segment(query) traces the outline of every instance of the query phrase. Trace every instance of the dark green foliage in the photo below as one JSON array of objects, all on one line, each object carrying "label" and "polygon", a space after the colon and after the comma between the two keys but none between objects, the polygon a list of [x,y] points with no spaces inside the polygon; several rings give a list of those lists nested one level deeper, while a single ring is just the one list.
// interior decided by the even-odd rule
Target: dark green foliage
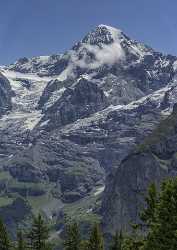
[{"label": "dark green foliage", "polygon": [[113,242],[110,248],[110,250],[122,250],[123,240],[123,236],[121,230],[120,233],[118,232],[117,231],[113,238]]},{"label": "dark green foliage", "polygon": [[66,238],[64,244],[64,249],[67,250],[78,250],[80,249],[80,245],[81,241],[80,236],[79,228],[77,223],[73,223],[69,225],[67,225],[66,232]]},{"label": "dark green foliage", "polygon": [[3,223],[1,219],[0,221],[0,250],[10,250],[10,242],[8,234],[6,228]]},{"label": "dark green foliage", "polygon": [[89,250],[103,250],[104,248],[103,238],[102,234],[100,230],[100,228],[98,224],[95,224],[91,232],[89,242]]},{"label": "dark green foliage", "polygon": [[20,231],[17,233],[17,246],[16,250],[26,250],[26,247],[23,233]]},{"label": "dark green foliage", "polygon": [[123,241],[121,245],[121,250],[143,250],[144,242],[144,240],[141,234],[141,231],[140,231],[142,227],[140,226],[142,225],[137,224],[133,224],[131,225],[132,229],[132,234],[123,238]]},{"label": "dark green foliage", "polygon": [[47,245],[47,241],[49,236],[49,230],[44,220],[41,215],[36,216],[38,217],[34,217],[32,227],[28,235],[29,243],[31,249],[34,250],[42,250],[46,249]]},{"label": "dark green foliage", "polygon": [[80,248],[78,249],[83,250],[89,250],[89,241],[87,240],[82,240],[80,244]]},{"label": "dark green foliage", "polygon": [[148,194],[146,198],[145,199],[146,203],[146,207],[143,211],[140,216],[141,220],[144,222],[146,227],[149,227],[155,220],[155,211],[157,204],[158,199],[157,194],[157,192],[155,184],[151,184],[148,190]]},{"label": "dark green foliage", "polygon": [[128,237],[124,239],[121,250],[143,250],[143,241],[139,239],[136,239],[132,237]]},{"label": "dark green foliage", "polygon": [[154,218],[149,228],[149,233],[148,233],[146,242],[145,247],[146,250],[151,250],[149,249],[158,250],[167,250],[165,249],[176,250],[177,248],[177,178],[169,180],[168,180],[162,183],[158,201],[156,204],[155,212],[154,214]]},{"label": "dark green foliage", "polygon": [[46,243],[42,249],[43,250],[53,250],[53,244],[47,243]]}]

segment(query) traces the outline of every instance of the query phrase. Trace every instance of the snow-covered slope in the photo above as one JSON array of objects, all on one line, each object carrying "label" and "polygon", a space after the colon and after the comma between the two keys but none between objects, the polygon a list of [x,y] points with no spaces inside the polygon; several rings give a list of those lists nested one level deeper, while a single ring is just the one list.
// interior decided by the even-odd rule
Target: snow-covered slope
[{"label": "snow-covered slope", "polygon": [[33,129],[37,124],[40,120],[42,116],[41,111],[36,109],[38,105],[38,102],[47,84],[52,78],[40,77],[35,74],[25,74],[1,68],[0,70],[5,77],[9,80],[13,92],[13,96],[11,99],[12,109],[0,119],[0,128],[7,128],[13,124],[13,128],[22,130],[25,129]]}]

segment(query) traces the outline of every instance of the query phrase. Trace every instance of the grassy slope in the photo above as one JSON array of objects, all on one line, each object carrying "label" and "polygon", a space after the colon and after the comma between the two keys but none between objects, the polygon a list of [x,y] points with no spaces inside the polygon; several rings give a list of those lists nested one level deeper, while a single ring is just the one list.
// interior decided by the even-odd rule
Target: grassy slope
[{"label": "grassy slope", "polygon": [[[12,203],[16,198],[20,196],[18,192],[12,192],[12,187],[18,190],[26,188],[27,189],[44,189],[44,195],[34,196],[26,195],[22,198],[25,198],[30,205],[32,209],[33,214],[37,214],[41,211],[48,218],[50,222],[50,226],[52,230],[51,237],[54,236],[53,239],[61,242],[59,235],[55,232],[58,230],[58,226],[64,223],[66,218],[68,222],[69,221],[77,220],[83,227],[83,230],[87,230],[92,224],[101,220],[101,218],[98,214],[93,211],[100,206],[100,198],[101,194],[95,195],[97,190],[92,191],[88,196],[76,202],[72,203],[62,203],[62,201],[52,196],[52,191],[55,187],[55,183],[38,183],[40,184],[32,183],[28,183],[20,182],[15,179],[10,175],[8,171],[0,171],[0,183],[3,182],[7,183],[7,188],[0,193],[0,207],[3,207]],[[56,213],[61,209],[64,215],[64,218],[58,219],[57,216],[51,216]]]}]

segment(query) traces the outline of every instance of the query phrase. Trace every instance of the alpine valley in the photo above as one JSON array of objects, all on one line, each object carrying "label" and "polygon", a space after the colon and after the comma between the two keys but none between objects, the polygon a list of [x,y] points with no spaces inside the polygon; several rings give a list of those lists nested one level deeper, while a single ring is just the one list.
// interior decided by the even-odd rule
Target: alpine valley
[{"label": "alpine valley", "polygon": [[177,176],[177,108],[175,104],[177,96],[177,57],[160,53],[147,46],[132,40],[120,30],[104,25],[99,25],[69,50],[60,55],[42,56],[31,58],[22,58],[13,64],[0,67],[0,213],[13,236],[18,225],[25,225],[32,215],[41,211],[50,222],[53,229],[50,237],[55,238],[62,233],[64,219],[77,219],[82,224],[82,229],[86,231],[92,222],[101,221],[105,232],[109,234],[118,229],[129,230],[129,221],[137,221],[139,204],[143,203],[141,194],[153,180],[158,184],[166,176]]}]

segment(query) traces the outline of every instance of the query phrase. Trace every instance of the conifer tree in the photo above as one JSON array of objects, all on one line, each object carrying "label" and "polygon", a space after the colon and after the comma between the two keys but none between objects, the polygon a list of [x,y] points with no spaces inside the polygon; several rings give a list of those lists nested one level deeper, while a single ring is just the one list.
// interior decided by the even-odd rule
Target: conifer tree
[{"label": "conifer tree", "polygon": [[154,183],[149,186],[147,198],[146,196],[145,200],[146,204],[146,208],[144,209],[140,215],[140,219],[144,222],[146,227],[148,228],[151,224],[152,223],[154,223],[155,219],[155,210],[157,205],[158,199],[158,197],[156,187]]},{"label": "conifer tree", "polygon": [[132,237],[134,236],[130,236],[126,238],[123,241],[121,250],[141,250],[145,249],[143,248],[144,246],[144,242],[142,238],[141,237],[137,238]]},{"label": "conifer tree", "polygon": [[17,246],[16,250],[25,250],[26,249],[25,240],[24,242],[24,237],[21,231],[20,230],[17,234]]},{"label": "conifer tree", "polygon": [[8,234],[6,228],[1,219],[0,220],[0,250],[10,250],[10,242]]},{"label": "conifer tree", "polygon": [[80,244],[80,245],[79,249],[82,250],[89,250],[89,241],[87,240],[82,240]]},{"label": "conifer tree", "polygon": [[79,229],[78,224],[75,222],[69,225],[67,225],[66,232],[66,238],[64,242],[64,249],[67,250],[79,250],[80,248],[80,244],[81,242]]},{"label": "conifer tree", "polygon": [[125,238],[123,243],[122,246],[122,250],[140,250],[139,245],[138,246],[136,240],[132,237],[128,236],[130,237],[127,237]]},{"label": "conifer tree", "polygon": [[36,217],[34,217],[31,230],[30,231],[28,235],[28,239],[30,240],[30,246],[32,250],[42,250],[46,249],[47,245],[47,241],[49,236],[49,230],[45,222],[40,214]]},{"label": "conifer tree", "polygon": [[143,250],[144,242],[144,238],[142,236],[140,231],[139,231],[141,227],[141,225],[137,224],[131,224],[132,230],[132,231],[131,235],[125,237],[125,235],[121,245],[121,250]]},{"label": "conifer tree", "polygon": [[102,234],[100,230],[100,228],[98,224],[95,224],[91,232],[89,242],[89,250],[103,250],[104,248],[103,238]]},{"label": "conifer tree", "polygon": [[161,185],[161,189],[157,206],[156,205],[154,220],[149,229],[149,233],[148,233],[145,245],[145,250],[167,250],[165,249],[176,250],[177,248],[177,178],[173,179],[171,179],[166,181]]},{"label": "conifer tree", "polygon": [[122,231],[120,231],[120,233],[117,231],[113,238],[113,242],[111,248],[110,246],[110,250],[122,250],[123,238]]}]

